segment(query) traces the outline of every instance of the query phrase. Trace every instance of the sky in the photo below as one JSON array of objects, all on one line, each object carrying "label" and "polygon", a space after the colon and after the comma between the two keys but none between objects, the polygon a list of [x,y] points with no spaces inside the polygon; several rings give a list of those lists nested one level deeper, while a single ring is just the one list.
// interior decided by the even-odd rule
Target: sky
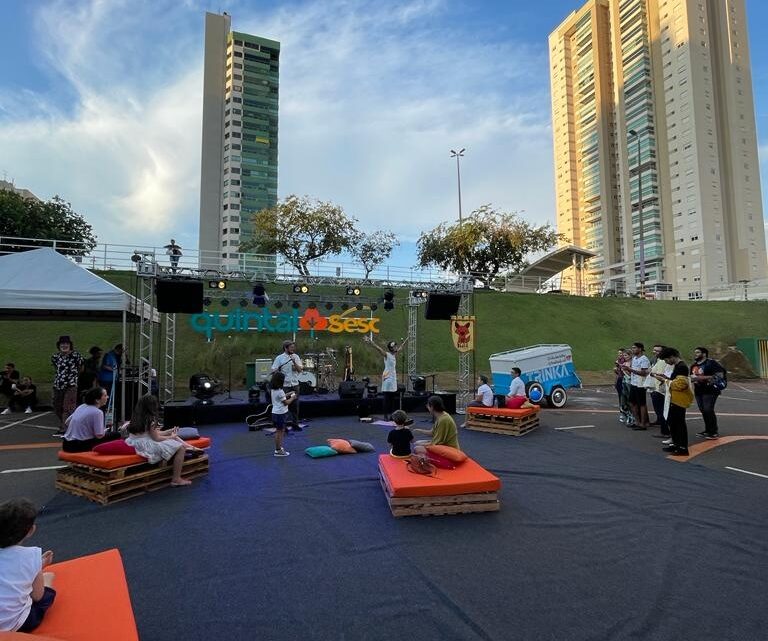
[{"label": "sky", "polygon": [[[414,266],[419,234],[458,216],[456,164],[449,150],[467,148],[460,165],[463,213],[488,203],[538,224],[555,222],[547,36],[580,2],[573,0],[378,0],[255,1],[233,0],[0,0],[0,175],[46,199],[59,193],[93,225],[101,243],[162,246],[172,236],[183,246],[196,248],[198,230],[204,12],[229,12],[234,29],[280,41],[279,195],[304,194],[339,204],[367,231],[392,230],[401,241],[389,264]],[[747,0],[754,91],[763,183],[763,211],[768,212],[768,43],[758,30],[768,21],[768,1]]]}]

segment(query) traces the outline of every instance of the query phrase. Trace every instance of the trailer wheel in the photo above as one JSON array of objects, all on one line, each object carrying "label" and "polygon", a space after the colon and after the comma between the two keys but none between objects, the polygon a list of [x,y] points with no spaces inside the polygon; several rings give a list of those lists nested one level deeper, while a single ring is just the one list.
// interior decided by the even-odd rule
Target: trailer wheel
[{"label": "trailer wheel", "polygon": [[536,404],[540,404],[544,398],[545,395],[543,387],[539,382],[535,381],[531,381],[526,384],[526,394],[530,402]]},{"label": "trailer wheel", "polygon": [[556,408],[560,408],[564,407],[567,401],[567,393],[565,389],[561,386],[557,386],[552,389],[551,394],[548,398],[548,401],[551,407]]}]

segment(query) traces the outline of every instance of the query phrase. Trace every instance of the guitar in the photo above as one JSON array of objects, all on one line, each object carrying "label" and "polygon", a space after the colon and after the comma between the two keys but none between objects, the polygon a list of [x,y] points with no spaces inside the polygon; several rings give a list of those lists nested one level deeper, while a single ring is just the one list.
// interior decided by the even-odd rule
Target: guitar
[{"label": "guitar", "polygon": [[351,381],[354,374],[352,350],[352,346],[345,346],[345,365],[343,381]]}]

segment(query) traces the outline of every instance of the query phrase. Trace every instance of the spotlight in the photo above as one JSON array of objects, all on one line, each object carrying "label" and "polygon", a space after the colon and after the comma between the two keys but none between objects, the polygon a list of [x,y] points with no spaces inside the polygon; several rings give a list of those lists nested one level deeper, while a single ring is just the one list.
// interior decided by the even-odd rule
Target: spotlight
[{"label": "spotlight", "polygon": [[346,295],[349,296],[360,296],[361,292],[361,291],[359,287],[354,287],[350,286],[346,288]]},{"label": "spotlight", "polygon": [[254,284],[252,292],[253,296],[253,304],[260,307],[264,307],[269,300],[269,298],[266,292],[264,285],[261,283]]},{"label": "spotlight", "polygon": [[212,280],[208,282],[208,288],[213,289],[225,290],[227,287],[227,282],[223,280]]},{"label": "spotlight", "polygon": [[410,292],[411,297],[418,298],[427,298],[428,296],[428,292],[423,290],[414,290]]},{"label": "spotlight", "polygon": [[281,301],[276,301],[275,305],[275,308],[280,309],[283,307],[283,302]]},{"label": "spotlight", "polygon": [[370,306],[369,306],[372,311],[376,311],[378,309],[378,305],[375,303],[371,303]]},{"label": "spotlight", "polygon": [[248,304],[249,304],[247,299],[244,298],[239,301],[240,306],[244,308],[248,306]]},{"label": "spotlight", "polygon": [[211,300],[209,297],[205,297],[203,300],[203,305],[206,307],[210,306],[212,301]]},{"label": "spotlight", "polygon": [[306,294],[310,291],[308,285],[304,284],[297,284],[293,286],[293,292],[295,293]]},{"label": "spotlight", "polygon": [[411,376],[410,379],[412,383],[413,391],[416,393],[424,393],[426,390],[426,378],[423,376]]},{"label": "spotlight", "polygon": [[210,402],[210,400],[216,393],[215,385],[210,376],[204,373],[200,373],[190,376],[189,388],[192,395],[196,398],[204,402]]},{"label": "spotlight", "polygon": [[325,305],[325,309],[330,311],[331,310],[332,310],[334,306],[333,303],[329,302],[328,301]]},{"label": "spotlight", "polygon": [[391,290],[386,290],[383,297],[384,299],[384,311],[390,311],[394,309],[394,292]]},{"label": "spotlight", "polygon": [[361,303],[357,303],[355,306],[355,308],[359,311],[363,310],[363,304]]},{"label": "spotlight", "polygon": [[221,299],[220,304],[222,307],[226,307],[229,306],[230,301],[226,298],[222,298],[224,299]]},{"label": "spotlight", "polygon": [[292,304],[292,308],[297,309],[300,307],[300,303],[297,301],[293,301]]},{"label": "spotlight", "polygon": [[132,256],[131,255],[131,260],[136,263],[141,261],[142,259],[141,255],[137,252],[134,252]]}]

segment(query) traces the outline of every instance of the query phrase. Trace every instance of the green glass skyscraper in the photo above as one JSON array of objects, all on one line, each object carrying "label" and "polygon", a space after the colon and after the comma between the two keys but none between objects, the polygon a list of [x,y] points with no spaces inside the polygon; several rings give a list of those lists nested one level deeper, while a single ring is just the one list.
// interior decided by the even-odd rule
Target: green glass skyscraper
[{"label": "green glass skyscraper", "polygon": [[279,42],[231,30],[231,16],[206,13],[205,26],[205,46],[199,244],[201,264],[209,267],[242,266],[239,248],[242,242],[255,236],[251,216],[261,209],[275,205],[277,198],[278,172],[278,144]]}]

